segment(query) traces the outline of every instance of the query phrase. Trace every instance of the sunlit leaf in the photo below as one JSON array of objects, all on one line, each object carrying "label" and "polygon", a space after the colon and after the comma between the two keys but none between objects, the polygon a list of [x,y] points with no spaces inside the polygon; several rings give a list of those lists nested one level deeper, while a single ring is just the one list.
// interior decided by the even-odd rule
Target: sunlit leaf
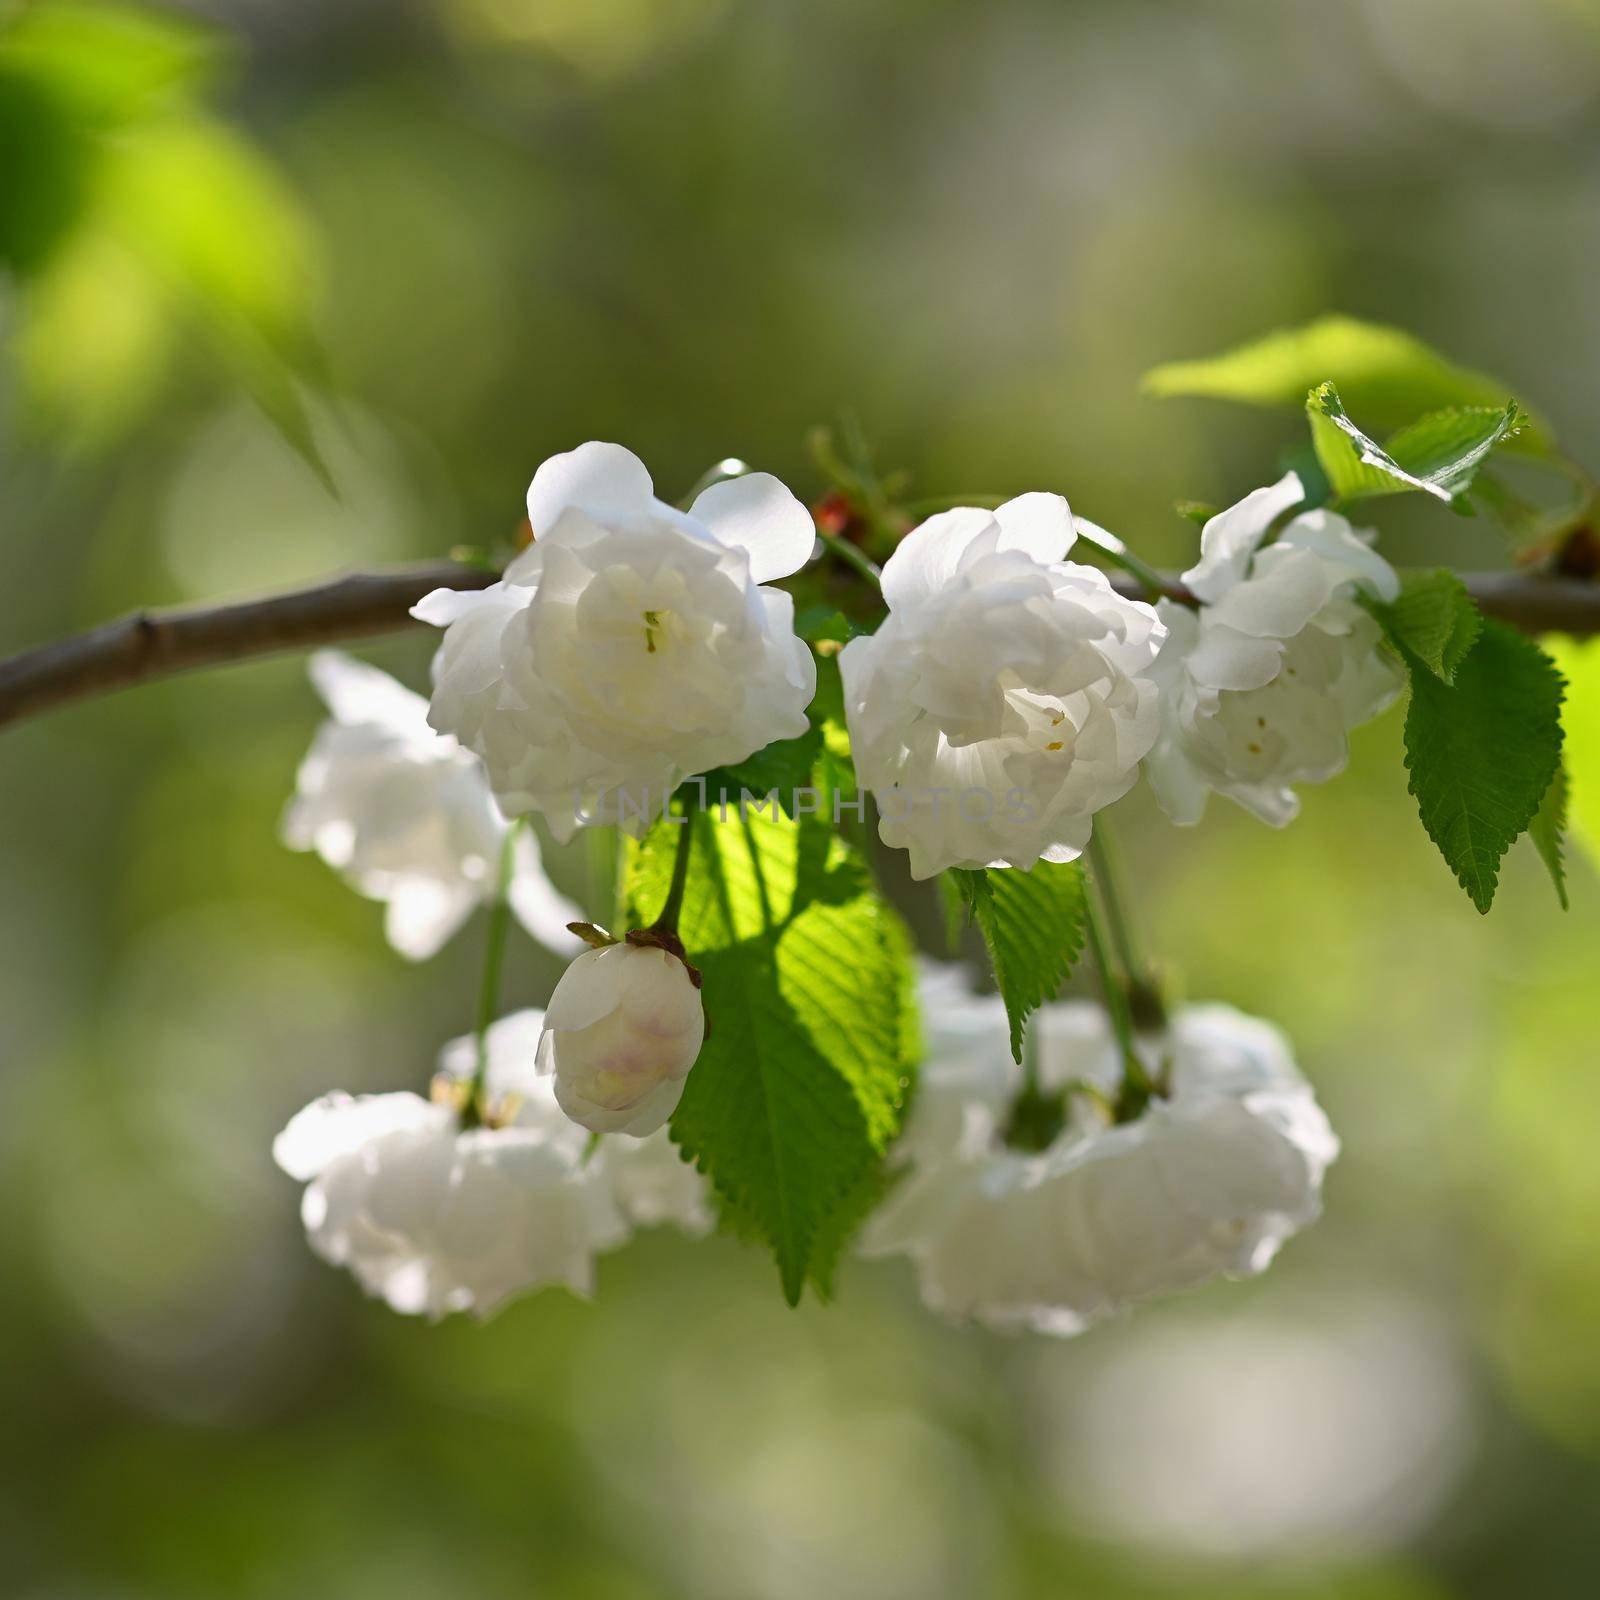
[{"label": "sunlit leaf", "polygon": [[1209,396],[1260,406],[1298,408],[1309,390],[1331,379],[1352,409],[1371,426],[1383,429],[1399,428],[1421,414],[1441,409],[1501,405],[1512,387],[1487,374],[1456,364],[1404,330],[1339,315],[1326,315],[1298,328],[1280,330],[1210,358],[1168,363],[1147,372],[1142,381],[1145,392],[1159,396]]},{"label": "sunlit leaf", "polygon": [[1412,654],[1406,657],[1411,670],[1411,700],[1405,726],[1406,766],[1423,825],[1481,913],[1489,909],[1496,891],[1500,862],[1515,839],[1528,829],[1545,798],[1561,758],[1562,677],[1551,659],[1532,641],[1503,624],[1485,620],[1477,640],[1448,686]]},{"label": "sunlit leaf", "polygon": [[1083,950],[1087,909],[1085,881],[1081,864],[1040,861],[1027,871],[1008,868],[971,870],[953,869],[949,874],[984,938],[1008,1017],[1013,1057],[1021,1063],[1025,1025],[1032,1012],[1055,998]]},{"label": "sunlit leaf", "polygon": [[1402,651],[1412,653],[1445,682],[1452,682],[1459,666],[1476,641],[1483,620],[1461,579],[1445,568],[1404,574],[1400,595],[1391,603],[1372,603],[1369,608],[1379,620],[1392,643]]},{"label": "sunlit leaf", "polygon": [[1421,490],[1450,505],[1469,487],[1478,467],[1493,449],[1516,434],[1524,422],[1515,401],[1499,407],[1439,412],[1422,418],[1400,431],[1382,447],[1350,419],[1334,384],[1325,381],[1310,392],[1306,405],[1314,448],[1334,494],[1344,501]]},{"label": "sunlit leaf", "polygon": [[1568,806],[1568,784],[1565,766],[1559,763],[1539,809],[1529,827],[1529,835],[1550,877],[1563,911],[1569,907],[1564,856],[1564,848]]},{"label": "sunlit leaf", "polygon": [[1596,867],[1600,869],[1600,637],[1580,641],[1566,636],[1547,636],[1541,641],[1567,682],[1562,711],[1564,734],[1564,762],[1568,783],[1568,820],[1570,833]]}]

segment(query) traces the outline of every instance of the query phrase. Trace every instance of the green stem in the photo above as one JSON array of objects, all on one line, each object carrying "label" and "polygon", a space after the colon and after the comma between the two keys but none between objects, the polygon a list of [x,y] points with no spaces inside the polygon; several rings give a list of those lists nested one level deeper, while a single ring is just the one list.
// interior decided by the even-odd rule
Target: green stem
[{"label": "green stem", "polygon": [[489,906],[483,973],[480,984],[475,1032],[476,1042],[476,1065],[463,1115],[463,1126],[473,1126],[481,1122],[485,1106],[489,1062],[488,1031],[495,1020],[498,1007],[500,980],[511,917],[509,890],[514,870],[518,833],[525,822],[519,819],[511,825],[503,842],[497,875],[495,895]]},{"label": "green stem", "polygon": [[1155,1088],[1136,1050],[1135,1034],[1127,990],[1115,969],[1108,948],[1100,913],[1091,895],[1086,902],[1086,921],[1087,939],[1097,970],[1105,1003],[1122,1060],[1126,1086],[1134,1090],[1136,1098],[1146,1101]]},{"label": "green stem", "polygon": [[1039,1074],[1039,1052],[1037,1028],[1033,1026],[1031,1017],[1025,1025],[1022,1055],[1022,1071],[1023,1093],[1036,1096],[1042,1092]]},{"label": "green stem", "polygon": [[1079,531],[1074,548],[1084,548],[1095,552],[1108,562],[1134,576],[1145,589],[1149,599],[1177,598],[1172,586],[1165,581],[1159,572],[1141,559],[1125,549],[1117,550]]},{"label": "green stem", "polygon": [[1130,983],[1142,986],[1145,982],[1143,967],[1136,954],[1131,928],[1117,883],[1116,857],[1104,816],[1096,819],[1088,850],[1094,884],[1098,888],[1105,910],[1105,918],[1112,946]]},{"label": "green stem", "polygon": [[686,800],[682,825],[678,838],[672,876],[666,901],[652,928],[659,932],[675,933],[684,897],[692,848],[696,812],[693,803]]},{"label": "green stem", "polygon": [[835,534],[819,531],[817,536],[827,549],[871,581],[875,587],[881,584],[881,567],[851,542]]}]

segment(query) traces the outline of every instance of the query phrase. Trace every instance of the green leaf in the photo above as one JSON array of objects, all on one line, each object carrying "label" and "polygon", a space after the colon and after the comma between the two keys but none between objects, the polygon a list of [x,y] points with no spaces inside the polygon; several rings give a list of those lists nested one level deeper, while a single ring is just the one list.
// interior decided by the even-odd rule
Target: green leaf
[{"label": "green leaf", "polygon": [[1403,330],[1330,314],[1299,328],[1280,330],[1211,358],[1165,364],[1144,375],[1142,389],[1155,396],[1205,396],[1268,407],[1299,407],[1308,391],[1330,378],[1354,409],[1376,428],[1399,428],[1421,413],[1449,408],[1499,405],[1512,387],[1491,376],[1456,364]]},{"label": "green leaf", "polygon": [[[200,350],[254,398],[285,436],[332,488],[294,373],[307,367],[315,262],[314,236],[294,197],[263,155],[204,106],[228,50],[222,36],[187,21],[131,6],[71,0],[28,7],[0,29],[0,190],[8,194],[0,222],[0,258],[19,273],[10,345],[28,424],[71,445],[102,445],[132,425],[181,374],[191,350]],[[24,198],[12,207],[9,191],[20,183]]]},{"label": "green leaf", "polygon": [[83,0],[19,7],[0,24],[0,74],[14,74],[46,88],[75,118],[97,127],[110,127],[184,99],[193,98],[212,84],[227,53],[222,36],[189,19],[139,6]]},{"label": "green leaf", "polygon": [[797,637],[812,643],[822,642],[845,643],[865,631],[836,607],[819,603],[805,607],[796,614],[794,627]]},{"label": "green leaf", "polygon": [[1518,432],[1524,423],[1515,401],[1500,407],[1440,412],[1421,418],[1394,436],[1386,449],[1367,436],[1347,415],[1335,385],[1326,381],[1310,392],[1306,402],[1314,450],[1336,496],[1345,500],[1421,490],[1450,505],[1468,488],[1478,467],[1493,448]]},{"label": "green leaf", "polygon": [[1483,619],[1465,586],[1454,573],[1444,568],[1405,573],[1398,598],[1391,603],[1373,602],[1368,606],[1396,648],[1420,659],[1436,676],[1450,683],[1477,639]]},{"label": "green leaf", "polygon": [[1078,862],[1060,864],[1041,861],[1028,871],[1013,869],[952,869],[951,874],[984,937],[1009,1021],[1013,1057],[1021,1063],[1025,1022],[1033,1011],[1054,998],[1082,952],[1085,934],[1086,899],[1084,874]]},{"label": "green leaf", "polygon": [[1541,641],[1567,682],[1562,714],[1564,733],[1564,762],[1569,788],[1568,804],[1570,833],[1595,866],[1600,868],[1600,637],[1580,641],[1564,636],[1548,636]]},{"label": "green leaf", "polygon": [[[814,723],[804,734],[794,739],[775,741],[738,764],[711,770],[686,784],[682,792],[694,796],[697,802],[716,807],[723,801],[734,807],[744,791],[757,799],[775,794],[780,807],[789,815],[794,816],[797,791],[810,787],[813,772],[822,744],[822,729]],[[701,781],[705,785],[702,799],[700,787]]]},{"label": "green leaf", "polygon": [[1481,913],[1489,909],[1496,891],[1500,861],[1513,841],[1531,825],[1556,772],[1561,752],[1562,677],[1549,657],[1531,641],[1500,622],[1483,621],[1477,642],[1459,665],[1453,685],[1442,682],[1414,652],[1404,652],[1411,674],[1412,695],[1405,726],[1406,763],[1423,825]]},{"label": "green leaf", "polygon": [[1567,825],[1568,793],[1567,773],[1563,764],[1559,763],[1529,830],[1530,837],[1548,872],[1562,909],[1569,909],[1564,856],[1564,838]]},{"label": "green leaf", "polygon": [[[842,1241],[860,1219],[876,1165],[898,1130],[916,1054],[909,940],[896,914],[876,893],[863,863],[826,817],[740,816],[732,809],[726,821],[699,812],[679,932],[702,977],[709,1033],[671,1124],[673,1138],[710,1178],[726,1209],[774,1248],[786,1297],[795,1304],[807,1279],[824,1294]],[[633,853],[629,903],[652,913],[664,900],[678,828],[663,822]]]}]

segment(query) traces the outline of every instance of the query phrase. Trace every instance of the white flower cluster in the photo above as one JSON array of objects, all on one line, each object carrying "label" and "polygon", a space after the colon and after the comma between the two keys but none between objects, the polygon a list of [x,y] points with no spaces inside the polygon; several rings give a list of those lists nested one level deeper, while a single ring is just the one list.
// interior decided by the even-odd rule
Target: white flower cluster
[{"label": "white flower cluster", "polygon": [[[1318,1217],[1322,1178],[1340,1146],[1276,1027],[1218,1004],[1183,1007],[1160,1036],[1141,1039],[1144,1067],[1165,1089],[1133,1120],[1110,1123],[1085,1094],[1068,1092],[1066,1121],[1044,1150],[1013,1149],[1003,1135],[1023,1078],[1009,1051],[1005,1010],[997,997],[974,997],[957,971],[933,968],[920,986],[929,1054],[900,1157],[911,1169],[868,1225],[861,1247],[869,1255],[904,1253],[916,1260],[924,1302],[952,1320],[1067,1335],[1132,1304],[1221,1276],[1249,1276],[1263,1271],[1285,1239]],[[1046,1095],[1087,1083],[1115,1097],[1123,1072],[1104,1011],[1085,1002],[1045,1006],[1034,1018],[1037,1076]]]},{"label": "white flower cluster", "polygon": [[[500,888],[528,930],[554,950],[573,950],[580,912],[545,877],[531,830],[508,821],[536,811],[560,841],[592,821],[640,831],[686,779],[806,732],[817,665],[795,632],[793,598],[771,586],[813,555],[812,516],[776,478],[752,473],[707,487],[684,512],[660,501],[642,462],[620,446],[590,442],[539,467],[527,496],[533,541],[487,589],[430,593],[414,614],[444,629],[428,703],[376,670],[329,651],[313,658],[312,677],[332,713],[302,765],[283,833],[387,906],[388,938],[406,956],[427,957]],[[1293,473],[1207,522],[1199,560],[1155,606],[1124,598],[1099,569],[1066,559],[1082,534],[1109,540],[1047,492],[936,515],[905,536],[881,572],[886,620],[838,656],[855,771],[876,799],[883,842],[906,851],[911,875],[1073,860],[1088,846],[1095,816],[1146,774],[1174,821],[1197,823],[1213,790],[1280,826],[1298,810],[1294,784],[1328,779],[1346,764],[1348,730],[1385,707],[1403,681],[1363,603],[1397,595],[1396,574],[1342,517],[1310,509]],[[1006,1141],[1019,1090],[1002,1006],[944,974],[923,984],[933,1048],[903,1151],[914,1167],[868,1228],[866,1249],[914,1256],[928,1304],[954,1317],[1066,1333],[1148,1295],[1263,1268],[1282,1241],[1313,1218],[1336,1141],[1276,1030],[1221,1006],[1185,1007],[1140,1048],[1159,1093],[1130,1109],[1105,1015],[1093,1006],[1047,1006],[1034,1022],[1043,1105],[1072,1083],[1064,1122]],[[664,1133],[707,1032],[697,976],[667,920],[577,956],[542,1013],[521,1011],[488,1031],[488,1082],[470,1093],[476,1043],[458,1040],[443,1056],[445,1093],[324,1097],[292,1119],[274,1147],[280,1166],[306,1183],[303,1218],[315,1248],[401,1311],[487,1311],[517,1292],[554,1281],[587,1293],[596,1255],[652,1221],[707,1226],[705,1194]]]},{"label": "white flower cluster", "polygon": [[1275,486],[1257,491],[1204,525],[1201,560],[1182,576],[1199,609],[1163,599],[1158,608],[1169,635],[1152,673],[1162,694],[1162,731],[1145,764],[1158,801],[1174,822],[1198,823],[1211,790],[1230,797],[1268,823],[1282,826],[1300,809],[1292,783],[1325,781],[1342,771],[1348,759],[1347,730],[1374,717],[1396,698],[1404,682],[1403,670],[1378,650],[1380,629],[1356,597],[1394,600],[1400,587],[1394,571],[1344,518],[1320,509],[1297,515],[1268,543],[1273,524],[1305,498],[1299,478],[1291,472]]},{"label": "white flower cluster", "polygon": [[[489,1125],[464,1128],[456,1096],[446,1091],[431,1100],[410,1092],[324,1096],[297,1113],[274,1141],[274,1158],[291,1177],[307,1182],[301,1213],[311,1245],[326,1261],[348,1268],[366,1292],[382,1298],[396,1311],[439,1317],[455,1310],[487,1315],[509,1298],[548,1284],[562,1284],[581,1295],[592,1293],[595,1255],[625,1243],[634,1227],[672,1223],[695,1235],[712,1224],[703,1181],[668,1141],[665,1129],[641,1140],[618,1134],[588,1152],[588,1135],[556,1105],[553,1082],[533,1068],[545,1016],[528,1009],[498,1020],[487,1032]],[[440,1057],[442,1088],[468,1082],[476,1066],[476,1041],[468,1036],[446,1046]]]},{"label": "white flower cluster", "polygon": [[[991,511],[960,507],[932,517],[904,538],[881,573],[888,620],[839,656],[856,771],[877,801],[883,842],[906,850],[914,878],[952,868],[1072,860],[1087,846],[1095,814],[1130,790],[1142,767],[1173,820],[1196,823],[1213,789],[1279,825],[1298,809],[1292,785],[1332,777],[1347,761],[1347,730],[1379,712],[1398,692],[1403,675],[1378,649],[1379,628],[1358,601],[1397,594],[1396,574],[1342,517],[1318,509],[1290,517],[1304,490],[1293,473],[1210,520],[1183,599],[1163,598],[1156,608],[1122,597],[1099,569],[1068,560],[1079,526],[1059,494],[1028,493]],[[621,446],[591,442],[541,465],[528,492],[533,542],[487,590],[433,592],[415,614],[447,630],[435,661],[430,723],[479,755],[507,813],[540,812],[562,840],[589,819],[642,828],[684,779],[804,732],[816,668],[793,628],[793,601],[767,581],[794,572],[812,553],[814,528],[807,510],[773,477],[755,473],[708,487],[685,514],[657,500],[645,466]]]},{"label": "white flower cluster", "polygon": [[[427,723],[427,703],[383,672],[338,652],[322,651],[311,658],[310,677],[330,711],[299,770],[296,793],[285,814],[282,834],[290,848],[315,851],[363,894],[386,903],[386,936],[399,953],[419,961],[435,954],[478,905],[492,898],[509,824],[494,802],[480,762],[454,740],[434,733]],[[536,840],[526,827],[518,831],[508,898],[527,932],[558,954],[580,947],[566,925],[583,914],[556,891],[543,871]]]}]

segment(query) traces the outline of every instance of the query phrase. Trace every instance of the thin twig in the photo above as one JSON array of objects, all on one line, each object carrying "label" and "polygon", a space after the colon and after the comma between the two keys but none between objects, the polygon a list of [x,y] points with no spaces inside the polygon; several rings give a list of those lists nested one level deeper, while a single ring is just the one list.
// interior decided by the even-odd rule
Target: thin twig
[{"label": "thin twig", "polygon": [[[79,700],[189,671],[279,653],[380,635],[418,626],[409,616],[410,606],[434,588],[479,589],[496,581],[492,572],[451,562],[347,575],[300,590],[239,602],[161,611],[144,611],[0,662],[0,727]],[[1466,576],[1467,585],[1483,612],[1531,632],[1558,631],[1585,636],[1600,633],[1600,582],[1509,572]],[[1135,599],[1143,588],[1131,578],[1114,577],[1118,590]]]}]

